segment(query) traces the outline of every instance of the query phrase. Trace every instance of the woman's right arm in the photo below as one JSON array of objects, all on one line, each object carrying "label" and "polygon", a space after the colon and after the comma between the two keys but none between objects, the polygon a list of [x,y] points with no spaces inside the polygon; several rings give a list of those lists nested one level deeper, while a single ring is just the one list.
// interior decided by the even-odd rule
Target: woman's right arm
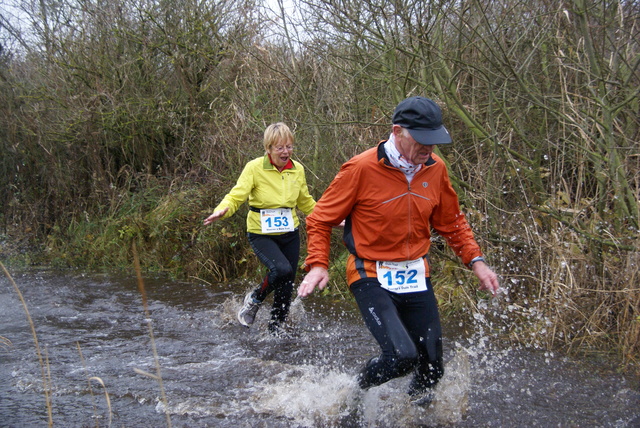
[{"label": "woman's right arm", "polygon": [[253,170],[251,167],[252,162],[249,162],[244,168],[235,185],[217,206],[212,214],[203,221],[206,226],[222,218],[229,217],[235,213],[238,209],[247,199],[253,188]]}]

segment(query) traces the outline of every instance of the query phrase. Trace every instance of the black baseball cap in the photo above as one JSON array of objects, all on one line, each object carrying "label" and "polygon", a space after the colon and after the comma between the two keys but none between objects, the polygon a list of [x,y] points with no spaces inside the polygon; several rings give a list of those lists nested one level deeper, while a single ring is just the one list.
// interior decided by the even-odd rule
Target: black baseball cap
[{"label": "black baseball cap", "polygon": [[395,109],[392,119],[392,123],[399,125],[407,129],[416,142],[425,145],[450,144],[452,140],[449,133],[442,123],[442,113],[440,108],[433,100],[419,96],[415,96],[407,98],[399,103]]}]

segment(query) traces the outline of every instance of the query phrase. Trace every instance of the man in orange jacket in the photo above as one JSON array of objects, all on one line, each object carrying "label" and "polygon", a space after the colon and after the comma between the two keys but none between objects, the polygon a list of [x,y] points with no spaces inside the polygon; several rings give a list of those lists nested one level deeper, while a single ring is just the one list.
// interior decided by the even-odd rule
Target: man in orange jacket
[{"label": "man in orange jacket", "polygon": [[427,402],[433,397],[432,389],[444,373],[441,330],[437,304],[430,280],[428,255],[432,228],[445,238],[446,242],[479,279],[481,289],[496,294],[499,288],[498,277],[487,265],[464,215],[460,210],[457,195],[451,185],[445,164],[433,151],[433,145],[451,143],[451,137],[442,123],[441,110],[435,102],[423,97],[410,97],[400,102],[394,111],[392,129],[389,139],[354,157],[344,164],[307,219],[308,255],[305,262],[308,273],[298,289],[298,296],[306,297],[317,287],[323,290],[329,279],[328,270],[331,229],[346,219],[343,240],[350,253],[347,264],[347,280],[366,325],[381,347],[381,354],[369,360],[358,376],[358,383],[363,390],[414,371],[414,376],[409,387],[409,394]]}]

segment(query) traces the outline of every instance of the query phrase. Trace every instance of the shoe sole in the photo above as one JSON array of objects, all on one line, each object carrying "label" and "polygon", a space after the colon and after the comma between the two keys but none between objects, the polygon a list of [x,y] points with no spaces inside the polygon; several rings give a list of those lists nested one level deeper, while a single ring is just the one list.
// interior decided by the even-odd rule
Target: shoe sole
[{"label": "shoe sole", "polygon": [[238,314],[237,318],[240,324],[245,327],[249,328],[250,326],[250,324],[245,323],[241,318],[239,314]]}]

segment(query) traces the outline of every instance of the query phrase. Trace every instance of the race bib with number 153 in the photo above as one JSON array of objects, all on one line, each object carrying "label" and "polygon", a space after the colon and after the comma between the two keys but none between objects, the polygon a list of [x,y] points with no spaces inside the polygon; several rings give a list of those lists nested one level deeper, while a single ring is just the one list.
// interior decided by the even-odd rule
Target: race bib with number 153
[{"label": "race bib with number 153", "polygon": [[260,209],[261,223],[261,228],[263,233],[289,232],[294,230],[294,223],[291,208],[280,208],[276,209]]}]

